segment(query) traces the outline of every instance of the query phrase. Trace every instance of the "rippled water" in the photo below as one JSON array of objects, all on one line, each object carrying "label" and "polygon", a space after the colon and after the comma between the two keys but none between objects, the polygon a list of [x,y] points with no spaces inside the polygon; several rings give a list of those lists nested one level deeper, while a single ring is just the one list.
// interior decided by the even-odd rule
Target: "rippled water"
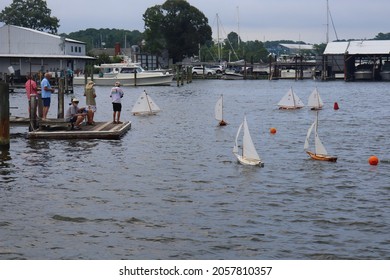
[{"label": "rippled water", "polygon": [[[390,83],[361,83],[298,81],[232,81],[210,80],[194,82],[185,86],[124,88],[122,120],[132,120],[132,128],[120,141],[88,140],[30,140],[25,138],[27,128],[12,127],[11,150],[0,154],[0,259],[390,259],[390,139]],[[319,114],[321,137],[329,152],[339,156],[337,163],[318,162],[309,159],[303,150],[304,137],[316,114],[306,108],[296,111],[279,111],[276,105],[291,85],[305,103],[312,90],[317,86],[326,106]],[[238,165],[232,153],[235,134],[245,113],[254,142],[265,163],[264,169]],[[143,88],[147,90],[163,111],[153,117],[135,117],[129,112]],[[96,120],[111,120],[112,114],[108,87],[97,87],[98,110]],[[213,116],[215,101],[223,92],[227,127],[219,128]],[[27,115],[24,92],[11,94],[10,104],[20,108],[11,111],[15,115]],[[378,166],[370,166],[367,161],[373,153],[381,159]],[[49,116],[56,117],[56,105],[54,100]],[[76,95],[83,101],[82,88],[76,88]],[[275,136],[269,133],[270,126],[277,129]],[[338,102],[340,110],[333,110],[333,102]]]}]

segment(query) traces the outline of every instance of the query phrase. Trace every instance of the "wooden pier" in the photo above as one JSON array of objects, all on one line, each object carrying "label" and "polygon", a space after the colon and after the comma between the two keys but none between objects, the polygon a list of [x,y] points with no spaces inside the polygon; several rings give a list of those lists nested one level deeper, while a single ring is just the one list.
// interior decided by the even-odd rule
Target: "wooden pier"
[{"label": "wooden pier", "polygon": [[72,130],[63,126],[63,125],[58,126],[55,124],[43,127],[37,130],[31,131],[27,134],[30,139],[106,139],[117,140],[121,138],[131,127],[131,123],[132,122],[128,121],[121,124],[114,124],[111,122],[96,122],[94,126],[86,125],[82,125],[80,130]]},{"label": "wooden pier", "polygon": [[[72,130],[70,124],[60,119],[48,119],[38,121],[39,128],[32,131],[28,132],[28,138],[33,139],[55,139],[59,140],[66,139],[106,139],[117,140],[121,138],[127,131],[131,129],[131,122],[129,121],[118,124],[114,124],[111,122],[97,122],[93,125],[88,125],[82,124],[80,130]],[[11,125],[22,126],[30,126],[30,119],[21,117],[11,117],[10,120]]]}]

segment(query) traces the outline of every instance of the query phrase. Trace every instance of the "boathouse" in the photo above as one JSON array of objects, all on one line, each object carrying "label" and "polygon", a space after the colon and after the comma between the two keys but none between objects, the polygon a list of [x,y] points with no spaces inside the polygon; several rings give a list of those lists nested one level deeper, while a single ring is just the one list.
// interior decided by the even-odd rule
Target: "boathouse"
[{"label": "boathouse", "polygon": [[29,73],[35,74],[37,73],[52,72],[53,76],[72,73],[80,71],[84,71],[85,62],[94,58],[86,55],[86,43],[51,34],[27,28],[11,25],[5,25],[0,28],[0,80],[10,81],[10,78],[16,82],[25,82],[25,76]]},{"label": "boathouse", "polygon": [[323,55],[323,67],[325,70],[323,74],[323,79],[330,79],[341,78],[347,81],[363,80],[372,81],[390,81],[390,40],[358,40],[360,41],[336,42],[332,42],[328,43]]}]

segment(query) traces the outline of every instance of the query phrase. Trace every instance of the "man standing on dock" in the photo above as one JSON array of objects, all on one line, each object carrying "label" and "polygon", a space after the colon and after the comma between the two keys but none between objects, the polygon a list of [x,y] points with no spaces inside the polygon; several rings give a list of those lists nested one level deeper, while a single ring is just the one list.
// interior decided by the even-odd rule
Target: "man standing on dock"
[{"label": "man standing on dock", "polygon": [[30,115],[30,106],[31,102],[30,101],[31,97],[36,98],[37,94],[37,85],[35,81],[33,79],[30,73],[27,77],[27,81],[25,84],[25,88],[28,101],[28,112]]},{"label": "man standing on dock", "polygon": [[46,119],[50,107],[51,97],[51,93],[54,93],[54,89],[52,88],[51,87],[50,82],[51,74],[47,72],[48,73],[45,73],[44,77],[41,82],[41,95],[43,103],[43,114],[42,119]]},{"label": "man standing on dock", "polygon": [[113,124],[121,124],[120,118],[122,105],[121,104],[121,98],[123,98],[124,94],[123,90],[120,87],[121,85],[119,81],[117,81],[111,91],[110,97],[112,98],[113,110]]}]

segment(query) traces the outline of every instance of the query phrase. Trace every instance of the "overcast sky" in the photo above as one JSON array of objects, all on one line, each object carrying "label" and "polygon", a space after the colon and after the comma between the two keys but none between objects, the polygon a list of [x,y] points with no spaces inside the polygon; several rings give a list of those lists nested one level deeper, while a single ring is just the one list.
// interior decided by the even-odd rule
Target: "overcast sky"
[{"label": "overcast sky", "polygon": [[[301,40],[307,43],[326,43],[327,19],[327,0],[321,0],[188,0],[190,4],[200,10],[208,19],[213,31],[213,37],[217,39],[217,13],[220,20],[219,37],[225,39],[227,34],[233,31],[239,34],[243,41],[257,40],[262,41],[268,41],[284,39],[297,41]],[[68,33],[89,28],[110,28],[145,31],[142,16],[146,9],[155,5],[163,4],[166,0],[68,0],[64,1],[54,0],[46,0],[48,8],[52,10],[52,16],[56,16],[60,21],[59,33]],[[390,33],[390,20],[388,14],[390,10],[390,0],[329,0],[330,13],[334,23],[335,32],[331,20],[329,20],[329,41],[336,40],[336,34],[339,39],[372,39],[380,32],[385,33]],[[1,10],[10,5],[13,0],[2,0],[0,6]]]}]

